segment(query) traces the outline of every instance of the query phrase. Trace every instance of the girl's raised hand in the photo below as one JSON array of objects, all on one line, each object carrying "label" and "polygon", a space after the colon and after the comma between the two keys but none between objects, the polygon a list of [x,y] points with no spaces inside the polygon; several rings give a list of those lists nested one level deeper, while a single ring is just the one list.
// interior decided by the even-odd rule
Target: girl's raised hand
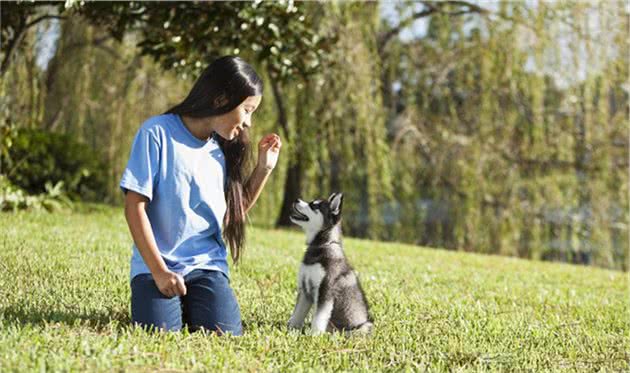
[{"label": "girl's raised hand", "polygon": [[279,153],[282,146],[282,143],[279,136],[276,134],[268,134],[263,137],[260,141],[258,145],[258,165],[266,170],[270,171],[274,169],[277,163]]}]

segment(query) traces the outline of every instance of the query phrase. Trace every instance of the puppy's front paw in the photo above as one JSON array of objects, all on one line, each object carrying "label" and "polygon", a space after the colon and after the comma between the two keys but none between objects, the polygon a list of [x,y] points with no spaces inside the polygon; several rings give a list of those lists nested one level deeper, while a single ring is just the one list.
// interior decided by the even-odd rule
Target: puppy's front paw
[{"label": "puppy's front paw", "polygon": [[289,319],[288,324],[288,328],[291,329],[298,329],[296,330],[302,329],[303,325],[303,323],[300,323],[296,321],[293,319]]},{"label": "puppy's front paw", "polygon": [[311,329],[310,331],[310,335],[313,336],[317,336],[321,335],[325,333],[325,331],[323,331],[316,329]]}]

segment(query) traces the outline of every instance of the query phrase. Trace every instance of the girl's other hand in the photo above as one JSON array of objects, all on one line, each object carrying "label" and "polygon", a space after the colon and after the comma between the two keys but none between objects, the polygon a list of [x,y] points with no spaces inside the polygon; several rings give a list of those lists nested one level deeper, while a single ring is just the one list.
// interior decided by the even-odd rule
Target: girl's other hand
[{"label": "girl's other hand", "polygon": [[176,296],[182,296],[186,295],[186,287],[183,279],[180,275],[168,270],[161,272],[152,275],[160,292],[169,298]]},{"label": "girl's other hand", "polygon": [[278,135],[273,133],[264,136],[261,140],[258,145],[258,165],[266,170],[270,171],[274,169],[277,163],[279,153],[282,146],[282,143]]}]

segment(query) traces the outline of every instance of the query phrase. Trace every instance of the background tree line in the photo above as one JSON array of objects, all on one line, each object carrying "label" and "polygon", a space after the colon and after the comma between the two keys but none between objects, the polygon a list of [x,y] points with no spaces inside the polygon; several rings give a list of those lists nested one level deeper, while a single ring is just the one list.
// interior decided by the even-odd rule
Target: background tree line
[{"label": "background tree line", "polygon": [[[71,197],[118,204],[122,197],[117,186],[136,130],[147,117],[161,113],[184,97],[199,72],[218,54],[237,54],[252,62],[265,80],[265,94],[253,128],[255,138],[268,131],[280,132],[286,145],[278,169],[251,216],[253,224],[271,227],[288,225],[288,204],[298,197],[321,197],[332,191],[346,192],[344,228],[350,235],[407,242],[445,248],[627,269],[628,210],[628,51],[629,16],[623,2],[575,3],[492,3],[455,1],[429,2],[365,3],[222,2],[218,3],[2,3],[1,171],[5,185],[35,193],[45,192],[44,181],[63,181]],[[41,63],[47,41],[55,46],[52,58]]]}]

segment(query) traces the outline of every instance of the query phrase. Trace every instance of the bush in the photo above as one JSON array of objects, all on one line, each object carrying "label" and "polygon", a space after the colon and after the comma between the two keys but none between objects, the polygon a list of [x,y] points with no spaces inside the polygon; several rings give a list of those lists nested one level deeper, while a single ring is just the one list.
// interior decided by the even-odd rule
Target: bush
[{"label": "bush", "polygon": [[47,181],[45,185],[46,192],[38,195],[29,195],[6,179],[4,176],[0,175],[0,211],[10,211],[14,212],[20,210],[44,209],[50,212],[60,210],[64,207],[68,207],[73,206],[71,202],[66,196],[63,190],[63,182],[61,181],[54,185]]},{"label": "bush", "polygon": [[78,142],[68,135],[48,132],[40,129],[19,129],[8,152],[8,156],[5,162],[4,171],[9,181],[30,194],[36,194],[47,193],[46,183],[50,182],[49,189],[61,182],[68,196],[74,199],[80,199],[92,201],[101,201],[106,194],[106,184],[105,165],[100,154],[96,153],[88,146]]}]

